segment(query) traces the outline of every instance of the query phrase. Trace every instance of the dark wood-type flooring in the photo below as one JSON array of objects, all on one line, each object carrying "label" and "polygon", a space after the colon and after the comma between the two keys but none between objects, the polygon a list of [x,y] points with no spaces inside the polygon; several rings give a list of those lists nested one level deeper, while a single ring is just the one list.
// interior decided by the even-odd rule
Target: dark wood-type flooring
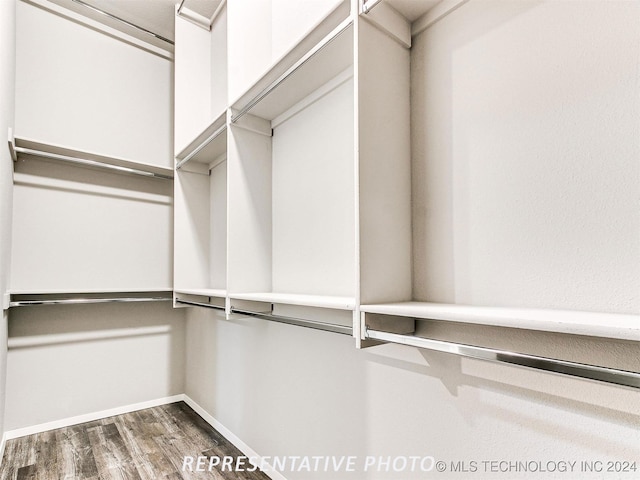
[{"label": "dark wood-type flooring", "polygon": [[241,452],[183,402],[170,404],[23,437],[7,441],[0,469],[0,480],[108,480],[112,479],[151,480],[207,479],[226,480],[270,480],[265,474],[259,471],[254,472],[224,471],[215,468],[211,471],[199,472],[182,471],[184,457],[242,456]]}]

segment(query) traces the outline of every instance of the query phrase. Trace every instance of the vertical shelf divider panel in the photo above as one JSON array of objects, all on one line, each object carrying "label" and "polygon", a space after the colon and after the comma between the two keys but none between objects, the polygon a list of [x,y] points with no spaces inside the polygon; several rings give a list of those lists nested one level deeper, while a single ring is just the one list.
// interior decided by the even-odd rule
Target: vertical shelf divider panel
[{"label": "vertical shelf divider panel", "polygon": [[248,114],[236,122],[230,124],[228,132],[229,159],[228,226],[228,286],[230,297],[233,293],[250,291],[265,292],[272,291],[272,266],[271,261],[272,239],[272,167],[271,163],[272,149],[271,126],[269,121]]},{"label": "vertical shelf divider panel", "polygon": [[227,6],[221,4],[209,31],[181,17],[176,15],[176,61],[175,90],[176,146],[174,187],[175,191],[174,288],[174,305],[202,305],[224,310],[226,306],[227,249],[227,70]]},{"label": "vertical shelf divider panel", "polygon": [[[358,67],[359,155],[359,209],[360,299],[362,304],[407,300],[411,298],[412,291],[411,222],[411,175],[410,122],[410,54],[405,42],[389,33],[398,20],[394,10],[386,17],[383,4],[376,7],[377,22],[373,25],[362,16],[358,17]],[[385,20],[390,20],[390,29],[380,29],[386,25]],[[358,331],[357,339],[361,340],[365,332]],[[404,30],[410,30],[407,22]]]}]

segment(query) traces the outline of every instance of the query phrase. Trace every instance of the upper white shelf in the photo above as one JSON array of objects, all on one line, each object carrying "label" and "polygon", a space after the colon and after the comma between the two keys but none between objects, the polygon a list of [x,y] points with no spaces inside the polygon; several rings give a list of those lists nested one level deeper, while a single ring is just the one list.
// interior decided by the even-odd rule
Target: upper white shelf
[{"label": "upper white shelf", "polygon": [[321,22],[289,52],[285,55],[259,80],[232,105],[232,123],[248,113],[270,121],[315,91],[330,80],[353,65],[353,20],[339,8]]},{"label": "upper white shelf", "polygon": [[227,150],[226,121],[226,111],[224,111],[185,147],[185,148],[176,155],[176,168],[178,169],[189,162],[193,162],[205,164],[210,164],[217,158],[225,154]]},{"label": "upper white shelf", "polygon": [[231,299],[243,300],[270,303],[325,308],[343,310],[355,310],[355,299],[351,297],[311,295],[262,292],[253,293],[229,294]]},{"label": "upper white shelf", "polygon": [[213,289],[191,288],[177,288],[173,291],[177,294],[193,295],[202,296],[222,298],[226,298],[227,291],[223,289]]},{"label": "upper white shelf", "polygon": [[396,303],[373,305],[362,305],[361,312],[390,315],[475,324],[525,329],[590,336],[640,341],[640,315],[615,314],[564,310],[486,307],[419,302],[402,302]]},{"label": "upper white shelf", "polygon": [[78,150],[53,144],[47,144],[23,137],[13,136],[10,129],[9,134],[9,146],[12,156],[16,161],[19,155],[25,155],[39,157],[76,164],[87,167],[100,168],[105,168],[122,173],[127,173],[169,179],[173,179],[173,170],[169,168],[120,158],[101,155],[96,153]]}]

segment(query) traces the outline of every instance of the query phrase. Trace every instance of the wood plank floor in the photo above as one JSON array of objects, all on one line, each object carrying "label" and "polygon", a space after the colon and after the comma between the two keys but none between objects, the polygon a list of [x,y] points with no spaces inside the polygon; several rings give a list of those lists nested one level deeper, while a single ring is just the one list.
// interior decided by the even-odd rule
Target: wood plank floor
[{"label": "wood plank floor", "polygon": [[241,452],[183,402],[178,402],[68,427],[44,432],[7,441],[0,469],[0,480],[111,480],[168,480],[191,479],[242,480],[270,480],[263,472],[231,471],[227,468],[214,467],[210,472],[207,464],[204,472],[183,471],[184,457],[210,457],[243,456]]}]

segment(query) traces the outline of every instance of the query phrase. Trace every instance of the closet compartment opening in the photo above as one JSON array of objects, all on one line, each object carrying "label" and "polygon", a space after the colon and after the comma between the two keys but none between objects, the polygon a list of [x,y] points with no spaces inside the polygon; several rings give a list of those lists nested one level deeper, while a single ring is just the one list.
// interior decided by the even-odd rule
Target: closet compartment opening
[{"label": "closet compartment opening", "polygon": [[[258,2],[229,2],[229,103],[235,106],[244,105],[258,93],[264,91],[269,84],[278,83],[283,75],[303,57],[314,50],[324,40],[333,36],[334,29],[350,19],[351,0],[319,0],[311,2],[301,2],[297,0],[262,0]],[[317,70],[318,78],[308,78],[309,93],[336,74],[339,70],[325,78],[325,72]],[[252,113],[266,118],[264,114],[257,112]],[[296,102],[289,101],[289,105]]]},{"label": "closet compartment opening", "polygon": [[[181,295],[194,295],[202,297],[222,298],[226,297],[227,253],[227,141],[226,114],[222,114],[186,150],[176,156],[175,196],[175,229],[174,288],[177,300]],[[194,300],[202,303],[212,303],[201,298]]]},{"label": "closet compartment opening", "polygon": [[[324,309],[329,322],[344,323],[343,314],[330,312],[346,310],[350,319],[355,308],[356,287],[355,282],[355,233],[354,92],[352,59],[353,45],[353,29],[350,23],[332,37],[331,46],[306,60],[255,104],[238,105],[231,115],[229,153],[229,209],[235,213],[229,220],[229,293],[232,309],[235,301],[245,300],[275,303],[274,311],[293,305]],[[309,78],[326,78],[324,83],[309,92]]]},{"label": "closet compartment opening", "polygon": [[[273,322],[309,328],[353,336],[353,305],[346,304],[337,299],[336,303],[329,303],[324,297],[318,302],[319,297],[313,298],[280,294],[262,296],[267,301],[245,300],[232,297],[231,302],[229,319],[251,317]],[[261,298],[259,295],[252,298]]]},{"label": "closet compartment opening", "polygon": [[175,114],[174,141],[176,157],[184,159],[186,152],[191,152],[204,141],[203,135],[212,134],[211,128],[227,107],[228,64],[227,57],[227,38],[228,34],[227,7],[226,1],[214,0],[195,4],[206,10],[208,15],[213,13],[212,19],[198,15],[196,24],[190,20],[192,2],[186,2],[180,14],[175,17],[176,50],[175,55],[175,84],[174,107]]}]

